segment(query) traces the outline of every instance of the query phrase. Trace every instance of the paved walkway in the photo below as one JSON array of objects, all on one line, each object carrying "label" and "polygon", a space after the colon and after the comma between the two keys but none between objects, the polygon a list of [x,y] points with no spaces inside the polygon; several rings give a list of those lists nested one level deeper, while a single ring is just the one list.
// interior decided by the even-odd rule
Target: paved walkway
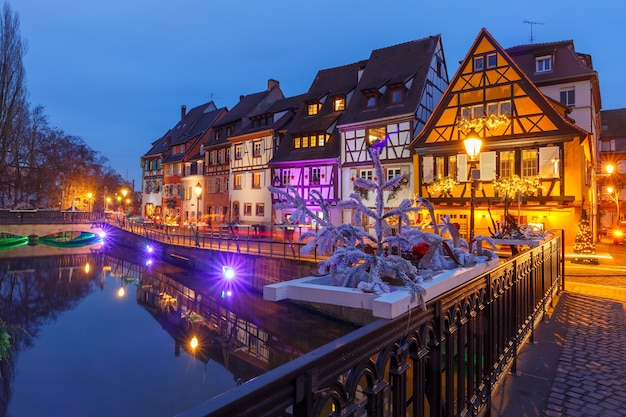
[{"label": "paved walkway", "polygon": [[518,356],[517,373],[506,375],[502,387],[495,393],[491,417],[544,416],[583,417],[600,416],[605,417],[626,416],[626,276],[595,275],[595,271],[585,274],[568,276],[568,268],[566,264],[565,291],[560,294],[553,310],[549,311],[545,321],[536,329],[534,343],[527,343]]}]

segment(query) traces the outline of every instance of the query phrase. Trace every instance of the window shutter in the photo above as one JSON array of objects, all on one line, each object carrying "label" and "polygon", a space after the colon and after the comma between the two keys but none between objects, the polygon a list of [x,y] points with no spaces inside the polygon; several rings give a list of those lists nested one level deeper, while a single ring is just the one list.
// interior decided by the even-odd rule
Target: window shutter
[{"label": "window shutter", "polygon": [[434,178],[434,158],[431,156],[427,156],[423,157],[423,183],[429,183],[433,182]]},{"label": "window shutter", "polygon": [[496,173],[496,152],[484,152],[479,154],[480,160],[480,177],[481,181],[490,181],[495,179]]},{"label": "window shutter", "polygon": [[539,150],[539,172],[541,178],[559,178],[559,147],[555,146],[550,146],[548,147],[541,147]]},{"label": "window shutter", "polygon": [[466,154],[458,154],[457,157],[457,181],[463,182],[464,181],[468,181],[469,177],[468,169],[467,156]]}]

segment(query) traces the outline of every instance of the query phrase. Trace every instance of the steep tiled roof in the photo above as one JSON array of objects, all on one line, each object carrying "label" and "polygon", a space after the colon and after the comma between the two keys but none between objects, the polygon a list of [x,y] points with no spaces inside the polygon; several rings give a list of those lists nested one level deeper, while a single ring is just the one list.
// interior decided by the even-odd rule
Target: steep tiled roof
[{"label": "steep tiled roof", "polygon": [[601,111],[601,120],[602,130],[600,135],[602,140],[603,139],[626,138],[626,108],[620,108],[622,109],[605,110]]},{"label": "steep tiled roof", "polygon": [[[239,135],[247,129],[249,130],[250,116],[261,114],[276,102],[284,97],[278,82],[273,80],[268,80],[268,89],[261,92],[241,96],[239,101],[214,127],[215,130],[226,127],[233,127],[229,136],[235,136]],[[205,144],[205,146],[214,146],[228,143],[228,138],[226,134],[221,134],[217,140],[212,136]]]},{"label": "steep tiled roof", "polygon": [[[341,120],[341,124],[346,124],[374,119],[394,116],[407,113],[414,113],[418,107],[427,78],[432,59],[440,40],[440,35],[437,35],[375,50],[371,54],[364,71],[357,86],[355,95]],[[392,86],[405,83],[412,81],[402,103],[389,103],[388,95],[381,95],[380,100],[375,108],[365,108],[365,101],[362,95],[362,91],[377,90],[384,86]]]},{"label": "steep tiled roof", "polygon": [[[506,52],[535,84],[540,85],[543,83],[553,83],[558,80],[573,79],[581,77],[587,78],[596,74],[593,68],[591,56],[586,54],[577,53],[574,48],[574,44],[573,40],[566,40],[564,41],[536,44],[523,45],[507,48]],[[549,55],[553,56],[553,70],[547,72],[535,73],[535,58]]]},{"label": "steep tiled roof", "polygon": [[283,128],[285,124],[290,122],[304,99],[305,95],[300,95],[281,99],[276,101],[269,108],[264,109],[257,113],[249,115],[249,119],[265,116],[274,118],[273,122],[267,125],[259,126],[254,126],[251,124],[247,124],[236,133],[239,135],[245,135],[257,132],[269,130],[277,131]]},{"label": "steep tiled roof", "polygon": [[[271,163],[291,161],[337,158],[340,152],[340,141],[339,134],[335,127],[343,111],[334,111],[332,98],[338,96],[346,96],[356,88],[359,70],[363,69],[367,61],[360,61],[355,63],[339,67],[321,70],[317,74],[309,90],[304,96],[300,109],[289,125],[289,135],[281,144]],[[330,137],[325,146],[320,147],[293,149],[293,136],[323,132],[328,133]],[[324,100],[317,115],[307,115],[307,104],[316,102]]]},{"label": "steep tiled roof", "polygon": [[204,131],[214,123],[224,109],[217,109],[212,101],[196,107],[185,113],[172,129],[168,130],[165,135],[153,143],[152,148],[144,156],[148,156],[162,154],[167,152],[170,146],[186,142],[190,138]]}]

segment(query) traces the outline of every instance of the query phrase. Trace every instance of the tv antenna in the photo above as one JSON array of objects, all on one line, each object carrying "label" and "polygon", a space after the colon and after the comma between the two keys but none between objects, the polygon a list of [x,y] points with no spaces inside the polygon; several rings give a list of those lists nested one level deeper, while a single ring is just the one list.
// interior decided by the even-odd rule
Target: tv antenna
[{"label": "tv antenna", "polygon": [[533,26],[536,25],[543,25],[546,23],[532,21],[524,20],[523,23],[525,24],[529,24],[530,26],[530,42],[531,44],[534,42],[533,31]]}]

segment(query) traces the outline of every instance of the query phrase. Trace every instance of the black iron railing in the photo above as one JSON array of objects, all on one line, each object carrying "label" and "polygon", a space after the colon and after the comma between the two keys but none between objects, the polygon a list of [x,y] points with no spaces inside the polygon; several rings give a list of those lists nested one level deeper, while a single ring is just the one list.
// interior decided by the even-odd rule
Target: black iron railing
[{"label": "black iron railing", "polygon": [[426,310],[413,310],[393,320],[379,320],[295,360],[229,391],[181,415],[222,417],[331,416],[484,416],[490,411],[492,393],[508,369],[514,368],[518,349],[532,335],[535,327],[543,316],[560,286],[563,274],[562,235],[506,261],[496,268],[428,302]]}]

